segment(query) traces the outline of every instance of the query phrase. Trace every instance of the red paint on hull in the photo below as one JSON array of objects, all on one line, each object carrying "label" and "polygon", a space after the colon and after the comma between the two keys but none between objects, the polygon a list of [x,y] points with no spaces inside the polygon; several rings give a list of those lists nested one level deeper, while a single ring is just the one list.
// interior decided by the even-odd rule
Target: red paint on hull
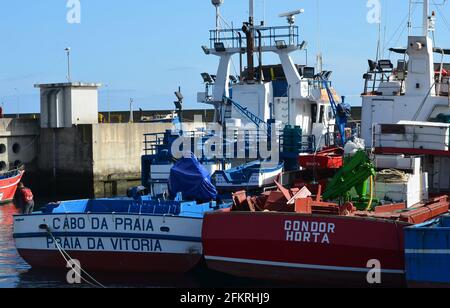
[{"label": "red paint on hull", "polygon": [[[203,229],[203,245],[208,267],[215,270],[238,276],[261,279],[271,279],[302,282],[307,281],[315,281],[320,276],[325,282],[334,278],[356,280],[362,283],[366,283],[367,268],[369,260],[375,259],[381,261],[382,269],[386,271],[386,278],[393,276],[398,283],[403,281],[404,262],[403,239],[403,229],[407,224],[385,220],[350,217],[310,215],[279,213],[231,213],[229,214],[209,214],[205,217]],[[304,237],[302,241],[288,241],[285,229],[286,221],[297,222],[324,223],[335,231],[328,234],[329,243],[322,243],[323,237],[319,236],[317,242],[311,239],[311,234],[308,242]]]},{"label": "red paint on hull", "polygon": [[[74,259],[79,260],[84,270],[96,272],[131,273],[186,273],[193,269],[199,264],[202,259],[202,255],[172,254],[130,253],[108,252],[86,252],[68,251],[69,255]],[[35,268],[42,268],[66,270],[66,263],[58,251],[35,250],[19,250],[20,256],[31,266]]]},{"label": "red paint on hull", "polygon": [[17,174],[11,176],[6,178],[0,179],[0,203],[10,203],[14,198],[14,196],[16,192],[18,183],[20,182],[24,173],[23,171],[17,171]]}]

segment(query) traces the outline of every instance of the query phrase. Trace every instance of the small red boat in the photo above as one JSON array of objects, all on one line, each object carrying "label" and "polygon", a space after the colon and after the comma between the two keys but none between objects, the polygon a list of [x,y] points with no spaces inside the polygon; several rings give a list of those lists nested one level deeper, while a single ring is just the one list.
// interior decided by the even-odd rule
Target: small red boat
[{"label": "small red boat", "polygon": [[0,174],[0,204],[4,204],[12,202],[17,189],[17,187],[23,176],[24,170],[20,169],[16,169]]}]

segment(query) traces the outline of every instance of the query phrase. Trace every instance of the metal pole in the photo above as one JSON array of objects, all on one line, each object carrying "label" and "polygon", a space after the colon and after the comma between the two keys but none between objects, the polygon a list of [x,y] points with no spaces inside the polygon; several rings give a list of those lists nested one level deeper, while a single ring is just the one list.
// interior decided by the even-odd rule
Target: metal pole
[{"label": "metal pole", "polygon": [[216,42],[219,42],[220,24],[220,10],[218,4],[216,7]]},{"label": "metal pole", "polygon": [[254,23],[254,0],[249,0],[249,21],[252,26]]},{"label": "metal pole", "polygon": [[130,98],[130,118],[129,123],[134,123],[133,109],[132,106],[133,102],[133,98]]},{"label": "metal pole", "polygon": [[429,28],[429,0],[424,0],[423,7],[423,36],[428,36]]},{"label": "metal pole", "polygon": [[108,117],[108,123],[111,123],[111,113],[110,102],[110,98],[109,85],[110,84],[106,85],[107,95],[107,101]]},{"label": "metal pole", "polygon": [[15,88],[16,93],[17,97],[17,118],[20,118],[20,96],[18,88]]},{"label": "metal pole", "polygon": [[70,48],[66,48],[67,58],[67,78],[68,82],[71,82],[71,74],[70,57]]}]

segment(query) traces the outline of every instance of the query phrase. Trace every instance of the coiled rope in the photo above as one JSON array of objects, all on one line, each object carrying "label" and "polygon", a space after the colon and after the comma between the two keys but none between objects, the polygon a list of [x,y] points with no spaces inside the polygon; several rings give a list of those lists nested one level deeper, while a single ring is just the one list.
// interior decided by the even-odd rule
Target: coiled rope
[{"label": "coiled rope", "polygon": [[409,181],[409,176],[405,172],[395,169],[386,169],[377,173],[376,180],[377,182],[386,183],[405,183]]}]

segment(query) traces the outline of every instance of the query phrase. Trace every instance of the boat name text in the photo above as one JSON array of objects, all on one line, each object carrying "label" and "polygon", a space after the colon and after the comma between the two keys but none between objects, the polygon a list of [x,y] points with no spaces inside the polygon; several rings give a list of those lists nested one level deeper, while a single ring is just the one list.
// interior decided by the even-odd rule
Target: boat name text
[{"label": "boat name text", "polygon": [[136,217],[138,218],[130,218],[114,217],[112,220],[98,217],[91,217],[87,219],[83,217],[71,217],[61,218],[57,217],[53,219],[52,227],[54,231],[82,230],[89,229],[93,231],[127,231],[125,232],[131,231],[154,232],[154,228],[152,220],[148,218]]},{"label": "boat name text", "polygon": [[330,244],[330,235],[335,233],[336,228],[335,224],[331,223],[320,222],[300,221],[285,221],[284,228],[285,233],[286,237],[286,241],[290,242],[294,242],[326,244]]}]

